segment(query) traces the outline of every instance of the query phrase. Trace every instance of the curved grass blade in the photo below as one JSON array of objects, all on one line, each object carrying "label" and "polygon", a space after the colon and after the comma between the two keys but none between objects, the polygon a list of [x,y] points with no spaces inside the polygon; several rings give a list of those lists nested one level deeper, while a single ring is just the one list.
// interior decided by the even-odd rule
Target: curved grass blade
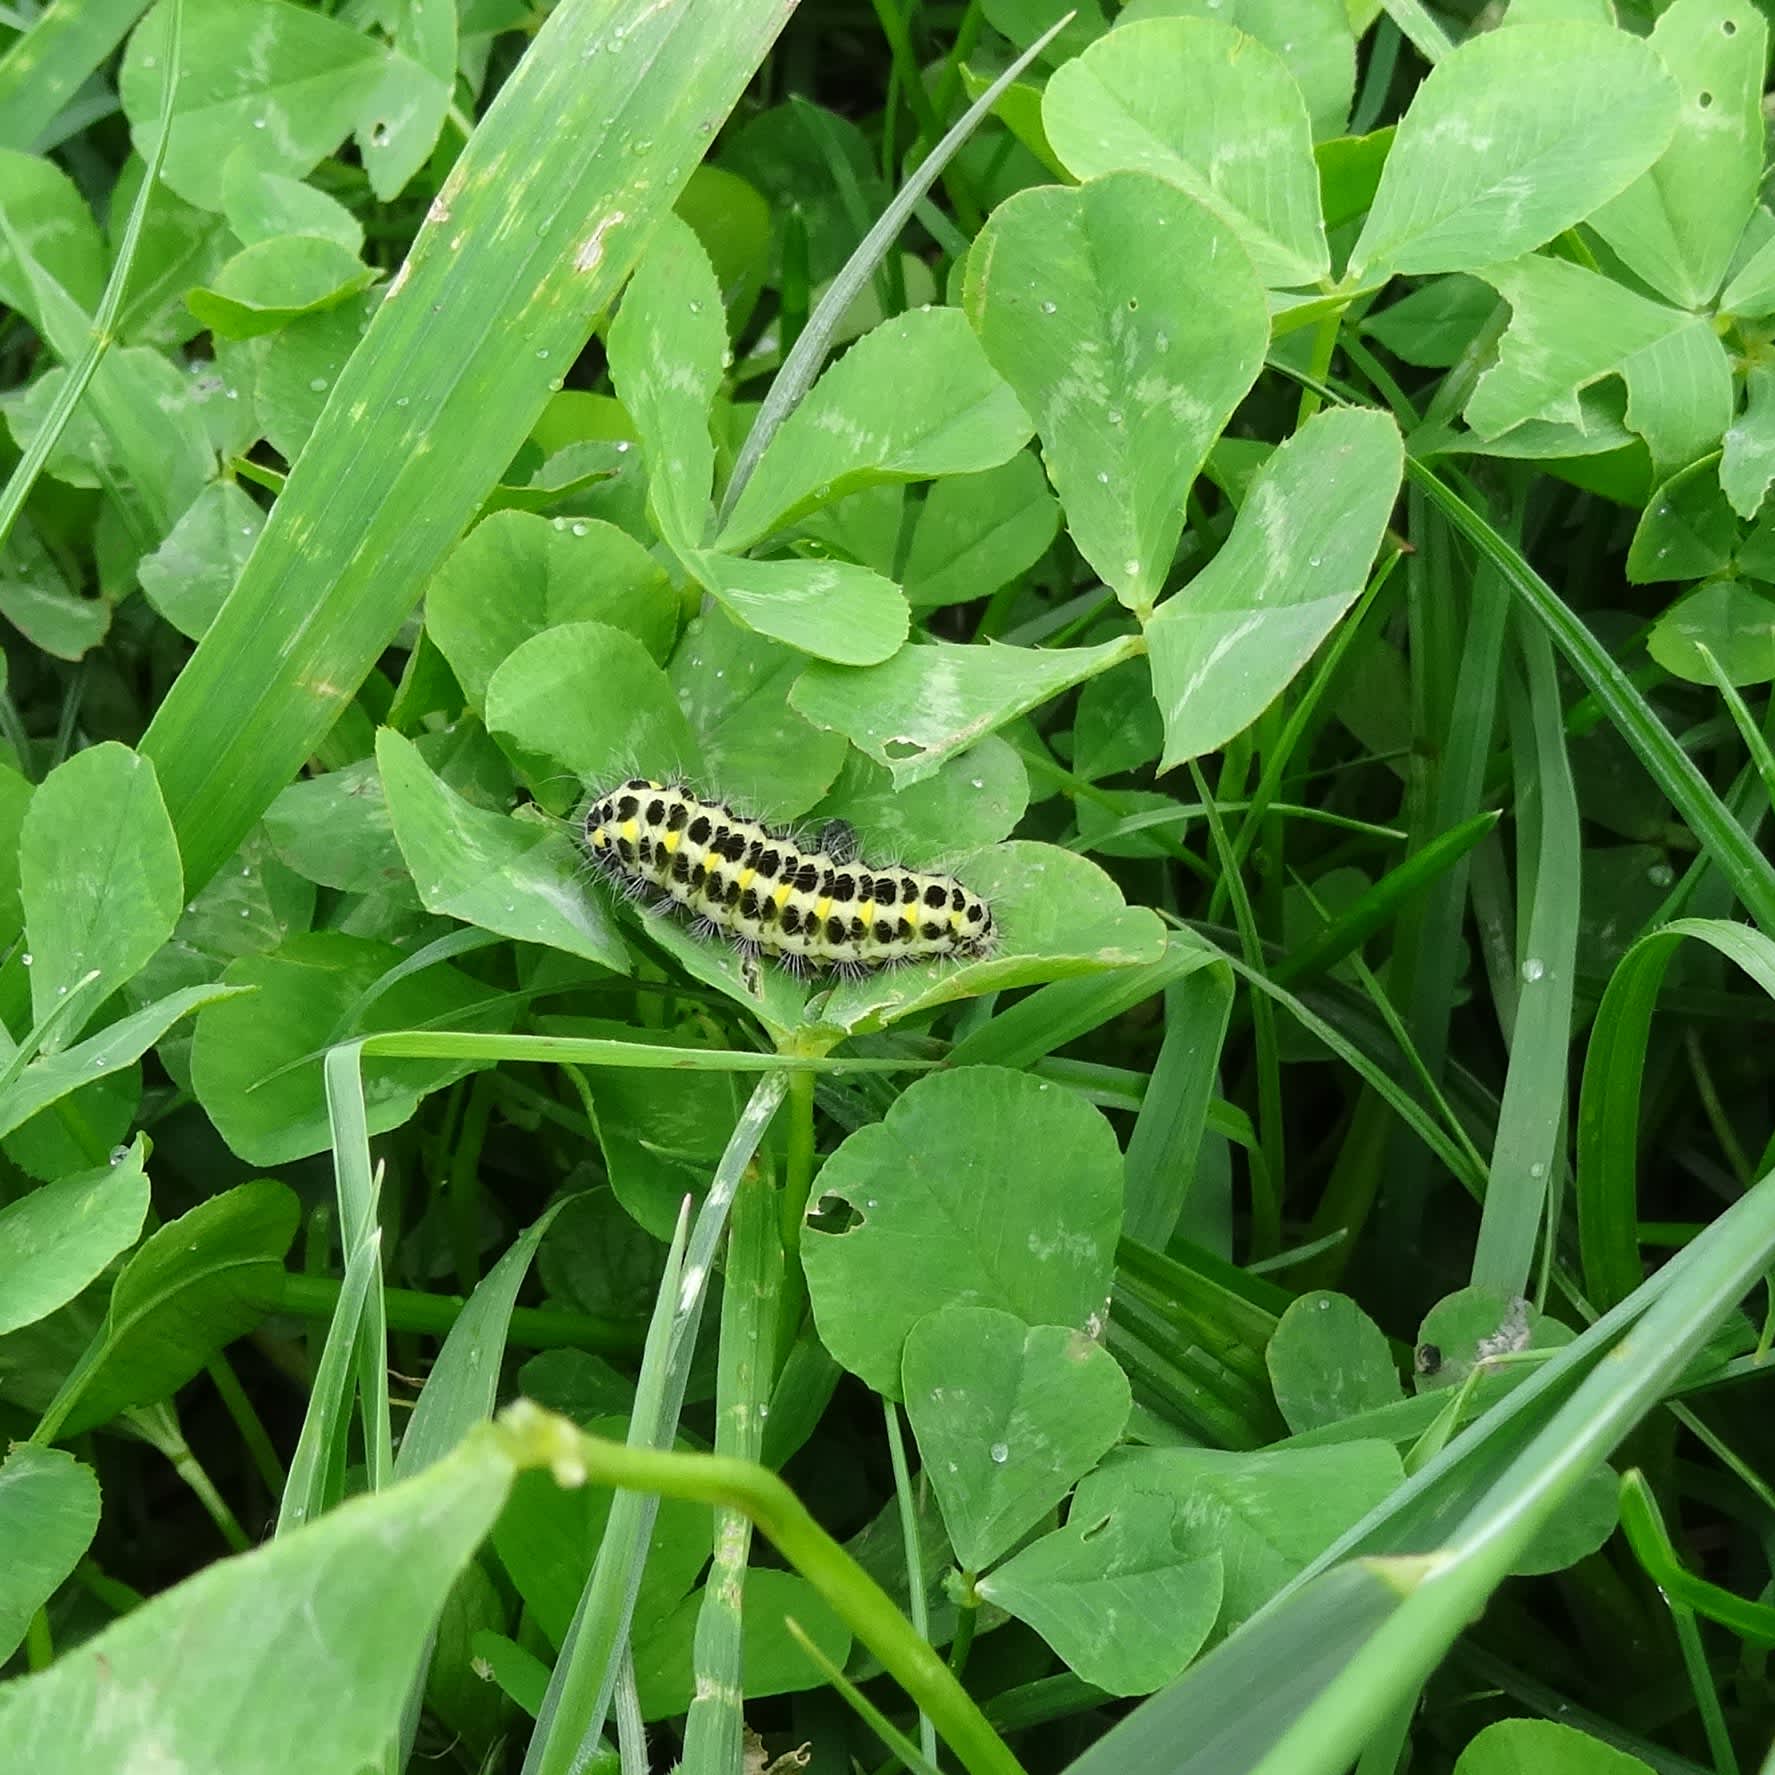
[{"label": "curved grass blade", "polygon": [[1577,1147],[1577,1199],[1581,1256],[1587,1293],[1603,1309],[1629,1297],[1641,1282],[1636,1193],[1640,1103],[1652,1021],[1661,982],[1678,946],[1687,938],[1699,939],[1737,966],[1770,996],[1775,998],[1775,940],[1729,920],[1681,919],[1638,940],[1618,964],[1598,1007],[1581,1083]]}]

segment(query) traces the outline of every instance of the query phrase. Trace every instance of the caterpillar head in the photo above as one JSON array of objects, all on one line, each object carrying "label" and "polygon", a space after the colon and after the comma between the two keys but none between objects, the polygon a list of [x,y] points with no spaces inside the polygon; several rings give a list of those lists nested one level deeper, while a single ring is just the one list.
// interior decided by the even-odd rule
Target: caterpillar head
[{"label": "caterpillar head", "polygon": [[955,954],[970,959],[980,959],[991,953],[997,942],[997,933],[990,907],[985,902],[970,894],[960,912],[960,920],[955,939]]}]

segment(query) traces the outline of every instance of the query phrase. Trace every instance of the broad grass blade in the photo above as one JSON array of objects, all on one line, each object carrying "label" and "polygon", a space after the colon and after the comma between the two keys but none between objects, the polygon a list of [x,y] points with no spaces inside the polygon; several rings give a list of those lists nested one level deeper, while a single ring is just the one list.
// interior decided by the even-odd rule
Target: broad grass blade
[{"label": "broad grass blade", "polygon": [[786,16],[780,0],[700,0],[637,9],[629,0],[569,0],[552,13],[459,159],[292,473],[231,596],[155,717],[142,744],[159,769],[192,888],[206,881],[330,729],[523,439],[691,172],[711,128],[727,114]]}]

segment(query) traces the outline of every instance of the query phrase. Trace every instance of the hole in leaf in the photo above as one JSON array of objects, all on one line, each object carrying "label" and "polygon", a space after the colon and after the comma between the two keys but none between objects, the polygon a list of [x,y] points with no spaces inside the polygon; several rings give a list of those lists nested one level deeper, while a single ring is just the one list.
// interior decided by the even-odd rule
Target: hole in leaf
[{"label": "hole in leaf", "polygon": [[1712,92],[1703,91],[1698,94],[1698,104],[1700,108],[1705,109],[1709,108],[1713,101]]},{"label": "hole in leaf", "polygon": [[1729,37],[1736,35],[1738,27],[1736,21],[1728,19],[1721,22],[1722,35]]},{"label": "hole in leaf", "polygon": [[808,1225],[821,1232],[836,1235],[840,1235],[853,1231],[864,1223],[865,1215],[841,1197],[834,1195],[820,1197],[817,1205],[808,1217]]},{"label": "hole in leaf", "polygon": [[890,759],[902,760],[922,755],[927,749],[922,742],[902,737],[887,739],[883,746],[884,755]]}]

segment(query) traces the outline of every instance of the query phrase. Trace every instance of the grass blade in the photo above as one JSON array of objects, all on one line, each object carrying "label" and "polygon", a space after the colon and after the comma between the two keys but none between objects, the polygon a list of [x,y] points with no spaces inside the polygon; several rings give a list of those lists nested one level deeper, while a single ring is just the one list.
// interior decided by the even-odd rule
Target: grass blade
[{"label": "grass blade", "polygon": [[1567,1057],[1572,1037],[1573,980],[1579,930],[1581,859],[1578,802],[1566,753],[1552,650],[1545,633],[1531,628],[1524,618],[1521,627],[1528,681],[1519,728],[1523,739],[1515,748],[1520,766],[1532,772],[1532,795],[1518,791],[1519,806],[1538,815],[1537,830],[1519,840],[1519,874],[1532,901],[1520,970],[1523,1013],[1516,1018],[1471,1281],[1515,1296],[1528,1293],[1529,1273],[1550,1190],[1561,1166],[1566,1110]]},{"label": "grass blade", "polygon": [[[602,1733],[612,1698],[658,1501],[650,1492],[625,1492],[614,1501],[603,1541],[567,1640],[562,1648],[524,1765],[523,1775],[567,1775],[582,1768]],[[685,1250],[681,1273],[668,1266],[650,1329],[629,1430],[629,1448],[639,1453],[671,1447],[675,1434],[714,1257],[740,1182],[786,1092],[787,1075],[779,1069],[759,1081],[724,1151]]]},{"label": "grass blade", "polygon": [[78,5],[53,4],[46,8],[0,59],[0,147],[24,151],[47,149],[44,135],[81,86],[122,41],[145,8],[145,0],[84,0]]},{"label": "grass blade", "polygon": [[[376,1245],[379,1184],[371,1163],[361,1068],[361,1045],[351,1044],[329,1051],[324,1066],[325,1089],[330,1121],[342,1247],[349,1256],[367,1244]],[[359,1327],[358,1346],[360,1405],[363,1425],[368,1488],[377,1491],[389,1482],[393,1467],[389,1401],[386,1325],[378,1244]]]},{"label": "grass blade", "polygon": [[710,131],[732,106],[786,16],[779,0],[696,0],[638,8],[628,0],[567,0],[552,12],[464,150],[288,480],[230,598],[153,719],[142,745],[158,769],[193,891],[207,881],[331,728],[518,447],[688,177]]},{"label": "grass blade", "polygon": [[[775,1310],[782,1291],[783,1261],[776,1220],[776,1196],[765,1177],[755,1175],[743,1183],[735,1200],[725,1266],[717,1382],[715,1453],[755,1462],[759,1458],[774,1366]],[[685,1728],[683,1763],[700,1775],[740,1775],[743,1749],[742,1607],[752,1524],[741,1512],[724,1507],[716,1511],[713,1562],[707,1578],[695,1632],[694,1659],[696,1687]]]},{"label": "grass blade", "polygon": [[1610,719],[1717,864],[1742,903],[1764,930],[1775,930],[1775,867],[1764,857],[1699,770],[1582,619],[1562,601],[1516,549],[1427,466],[1408,455],[1406,471],[1483,556],[1496,567],[1513,593],[1541,622],[1564,658],[1600,703]]},{"label": "grass blade", "polygon": [[1598,1007],[1581,1085],[1577,1146],[1577,1199],[1581,1256],[1587,1293],[1603,1309],[1627,1298],[1640,1285],[1642,1270],[1638,1241],[1637,1192],[1640,1103],[1653,1015],[1664,974],[1685,937],[1704,942],[1744,971],[1763,991],[1775,998],[1775,940],[1731,921],[1683,919],[1641,938],[1621,960]]},{"label": "grass blade", "polygon": [[1002,95],[1075,16],[1069,11],[1016,58],[956,123],[906,181],[834,279],[777,374],[740,451],[720,508],[719,524],[725,524],[770,441],[813,384],[830,349],[831,340],[845,314],[937,178]]},{"label": "grass blade", "polygon": [[[93,318],[84,350],[63,380],[47,417],[30,440],[0,496],[0,548],[5,544],[32,489],[114,339],[116,320],[135,260],[148,207],[157,186],[165,150],[164,132],[157,138],[128,217],[115,262]],[[90,31],[102,39],[115,23],[117,35],[98,52],[101,60],[128,29],[140,9],[139,0],[126,0],[120,20],[107,16],[105,7],[56,5],[0,62],[0,146],[28,147],[30,142],[10,139],[28,127],[55,88],[56,65],[46,75],[40,63],[54,56],[70,29]],[[178,48],[182,33],[182,0],[170,0],[168,29],[170,48],[163,75],[160,111],[163,119],[172,114],[179,81]],[[30,277],[31,258],[22,242],[11,242],[22,273]],[[10,96],[9,87],[21,88],[28,103]],[[37,39],[52,31],[48,47]],[[116,12],[115,0],[106,0],[111,12]]]}]

